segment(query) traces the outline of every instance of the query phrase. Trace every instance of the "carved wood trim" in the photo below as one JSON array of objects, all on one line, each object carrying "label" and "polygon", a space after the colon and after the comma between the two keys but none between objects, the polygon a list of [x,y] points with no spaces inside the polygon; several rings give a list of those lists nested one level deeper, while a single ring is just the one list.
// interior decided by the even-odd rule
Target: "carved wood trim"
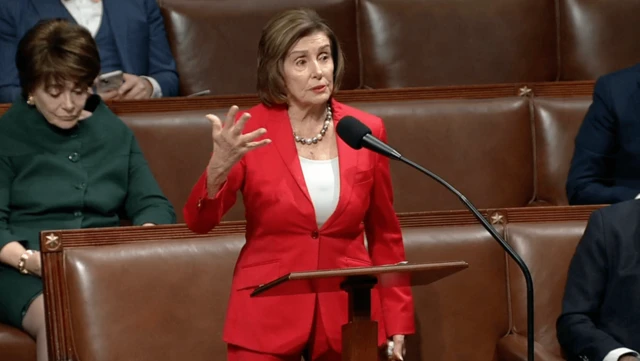
[{"label": "carved wood trim", "polygon": [[[342,102],[367,102],[405,100],[449,99],[476,99],[520,96],[522,88],[526,87],[534,96],[557,97],[583,96],[592,94],[594,81],[564,81],[561,82],[517,83],[456,86],[425,87],[389,89],[361,89],[340,91],[335,97]],[[200,97],[181,97],[145,100],[141,101],[118,101],[108,102],[109,106],[116,114],[150,112],[162,112],[186,110],[202,110],[216,108],[225,108],[235,104],[241,107],[248,107],[259,103],[259,98],[254,94],[226,95]],[[0,104],[0,116],[9,108],[11,104]]]}]

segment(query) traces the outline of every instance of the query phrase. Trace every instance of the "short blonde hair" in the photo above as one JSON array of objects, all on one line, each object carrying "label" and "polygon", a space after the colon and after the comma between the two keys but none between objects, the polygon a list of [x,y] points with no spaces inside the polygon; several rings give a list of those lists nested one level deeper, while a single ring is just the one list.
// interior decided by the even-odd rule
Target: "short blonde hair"
[{"label": "short blonde hair", "polygon": [[344,56],[337,38],[332,30],[326,23],[314,10],[304,9],[289,10],[281,13],[272,18],[263,29],[259,43],[258,50],[257,85],[257,92],[262,103],[267,106],[286,103],[287,98],[283,73],[283,64],[289,50],[299,39],[317,32],[323,32],[330,40],[334,65],[333,94],[339,89],[344,73]]}]

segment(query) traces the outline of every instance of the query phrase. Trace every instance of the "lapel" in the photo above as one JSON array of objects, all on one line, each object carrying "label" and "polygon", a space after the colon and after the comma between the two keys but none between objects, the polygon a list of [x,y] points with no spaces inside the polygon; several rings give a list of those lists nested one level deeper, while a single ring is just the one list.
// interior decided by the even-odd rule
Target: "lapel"
[{"label": "lapel", "polygon": [[312,205],[311,199],[307,189],[293,136],[293,131],[289,119],[286,106],[273,106],[271,113],[272,115],[267,123],[268,129],[267,137],[271,139],[282,159],[285,166],[306,198],[307,202]]},{"label": "lapel", "polygon": [[75,20],[66,9],[64,5],[60,2],[63,0],[31,0],[31,2],[38,15],[37,19],[62,18],[71,20],[75,22]]},{"label": "lapel", "polygon": [[116,45],[122,66],[122,72],[136,73],[131,62],[131,58],[129,55],[129,48],[127,39],[129,38],[127,17],[121,15],[135,11],[134,7],[130,7],[129,0],[122,1],[112,0],[102,0],[103,8],[103,20],[108,19],[114,41]]},{"label": "lapel", "polygon": [[[321,229],[329,228],[342,214],[346,209],[350,199],[357,169],[359,156],[359,152],[351,148],[340,138],[336,135],[336,139],[338,151],[340,179],[340,193],[338,203],[333,213],[322,226]],[[337,102],[332,98],[331,103],[333,114],[333,125],[335,130],[339,119],[341,119],[346,115],[341,104]]]},{"label": "lapel", "polygon": [[[292,176],[306,199],[305,214],[312,216],[315,223],[315,213],[302,170],[293,136],[293,132],[285,106],[273,107],[273,111],[268,123],[268,136],[272,141],[281,157],[288,171]],[[352,149],[337,136],[337,143],[339,163],[340,185],[340,193],[338,203],[335,210],[326,222],[322,225],[321,229],[327,228],[339,218],[346,208],[348,204],[355,176],[357,172],[358,156],[358,152]],[[339,118],[340,119],[345,115],[340,104],[332,100],[333,116],[333,120],[334,130]]]}]

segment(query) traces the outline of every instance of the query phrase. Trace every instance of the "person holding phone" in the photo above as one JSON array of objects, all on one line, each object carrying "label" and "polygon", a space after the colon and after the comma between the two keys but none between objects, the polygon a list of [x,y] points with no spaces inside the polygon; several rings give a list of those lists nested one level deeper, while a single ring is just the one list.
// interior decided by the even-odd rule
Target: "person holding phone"
[{"label": "person holding phone", "polygon": [[100,70],[100,59],[95,41],[85,28],[60,19],[42,21],[27,32],[17,47],[16,66],[22,87],[22,95],[0,119],[0,322],[23,329],[37,340],[37,361],[47,361],[45,325],[39,246],[39,232],[48,229],[71,229],[119,226],[122,215],[138,226],[176,223],[174,209],[163,194],[152,174],[132,132],[118,117],[109,110],[97,95],[92,95],[88,92]]},{"label": "person holding phone", "polygon": [[0,88],[0,103],[12,102],[19,98],[21,92],[18,75],[14,60],[19,39],[41,19],[56,18],[63,18],[87,28],[97,43],[100,55],[102,74],[118,71],[122,72],[120,87],[99,93],[103,99],[141,99],[177,96],[179,91],[178,76],[174,59],[169,46],[165,30],[163,17],[155,0],[47,0],[0,0]]}]

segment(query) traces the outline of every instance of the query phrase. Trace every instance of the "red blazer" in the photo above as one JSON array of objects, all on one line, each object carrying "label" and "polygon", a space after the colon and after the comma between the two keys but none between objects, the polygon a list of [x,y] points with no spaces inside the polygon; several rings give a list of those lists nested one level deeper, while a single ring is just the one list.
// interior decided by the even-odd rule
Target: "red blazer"
[{"label": "red blazer", "polygon": [[[337,140],[340,175],[340,193],[337,208],[327,221],[318,229],[313,206],[306,187],[286,108],[258,105],[248,111],[252,116],[245,126],[245,133],[264,127],[273,143],[248,153],[231,171],[226,181],[213,199],[207,197],[206,170],[194,187],[184,208],[184,215],[188,227],[195,232],[206,233],[216,226],[235,201],[238,189],[242,192],[246,213],[246,243],[241,251],[235,267],[224,332],[224,340],[228,343],[266,353],[283,354],[301,351],[310,335],[316,302],[316,294],[249,298],[253,288],[292,271],[300,271],[391,264],[406,260],[400,227],[392,205],[393,199],[388,159],[367,150],[354,151],[341,140]],[[381,345],[392,334],[412,334],[415,328],[411,288],[402,288],[374,290],[372,297],[372,318],[379,321],[379,340]],[[341,326],[348,322],[346,292],[317,293],[321,317],[332,347],[341,351]],[[371,128],[373,135],[385,141],[386,133],[381,119],[340,103],[332,100],[334,123],[348,115],[355,117]],[[365,232],[369,249],[365,248]]]}]

